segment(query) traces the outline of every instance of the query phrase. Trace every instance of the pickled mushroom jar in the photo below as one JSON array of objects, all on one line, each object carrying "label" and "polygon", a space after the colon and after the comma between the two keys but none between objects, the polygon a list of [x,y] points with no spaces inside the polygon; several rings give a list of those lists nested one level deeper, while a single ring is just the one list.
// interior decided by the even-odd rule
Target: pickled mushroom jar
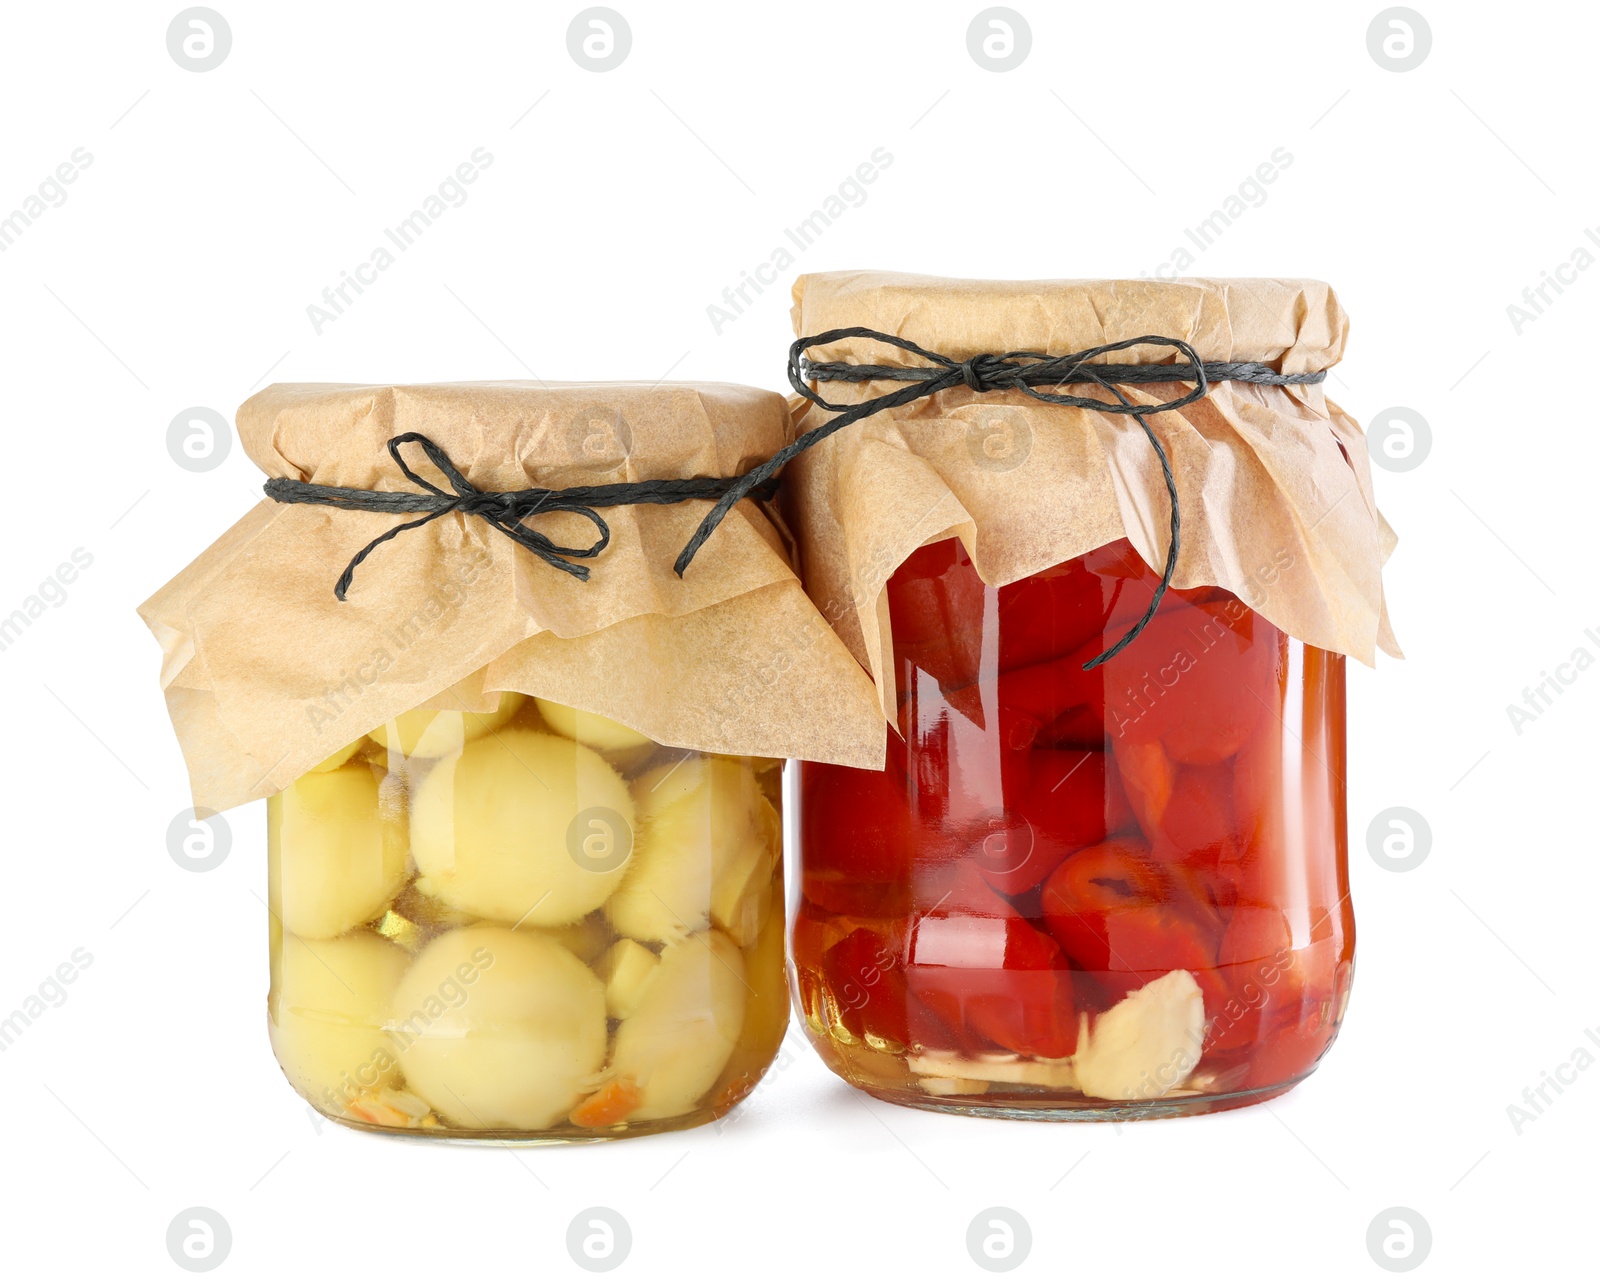
[{"label": "pickled mushroom jar", "polygon": [[882,719],[870,680],[810,602],[791,566],[788,538],[763,498],[738,501],[681,578],[672,563],[712,500],[660,495],[658,481],[735,477],[785,445],[792,427],[781,396],[722,384],[493,384],[405,387],[271,386],[239,410],[240,440],[271,479],[264,502],[141,608],[164,648],[163,683],[199,810],[267,799],[270,1042],[289,1084],[319,1112],[351,1127],[432,1137],[569,1142],[686,1128],[720,1117],[749,1093],[775,1058],[787,1025],[780,763],[791,756],[862,766],[876,760]]},{"label": "pickled mushroom jar", "polygon": [[[797,1000],[805,1031],[830,1069],[873,1096],[910,1106],[1017,1118],[1122,1119],[1223,1110],[1276,1096],[1308,1076],[1335,1038],[1352,987],[1354,928],[1346,866],[1345,658],[1393,648],[1377,573],[1393,539],[1373,505],[1360,430],[1312,384],[1218,382],[1202,400],[1147,417],[1175,472],[1183,541],[1171,589],[1161,590],[1168,510],[1161,467],[1136,423],[1094,410],[962,385],[858,419],[792,463],[792,512],[810,573],[807,586],[874,676],[887,718],[884,769],[802,763],[797,786],[801,893],[791,936]],[[1326,286],[1297,282],[1133,282],[990,284],[863,273],[803,277],[796,287],[798,333],[845,329],[857,317],[907,317],[892,332],[955,362],[986,352],[1070,353],[1147,334],[1173,334],[1200,347],[1206,361],[1253,361],[1284,373],[1327,368],[1342,347],[1344,319]],[[857,333],[814,358],[883,366],[902,354]],[[832,404],[860,403],[910,379],[822,386]],[[1138,403],[1164,404],[1185,391],[1147,380],[1119,388]],[[829,419],[811,408],[801,430]]]},{"label": "pickled mushroom jar", "polygon": [[268,800],[268,899],[272,922],[269,1021],[273,1048],[290,1083],[321,1113],[353,1125],[451,1135],[568,1138],[682,1128],[715,1119],[749,1092],[776,1053],[788,1020],[783,970],[780,761],[673,749],[610,719],[545,700],[504,692],[491,712],[412,709],[342,749]]}]

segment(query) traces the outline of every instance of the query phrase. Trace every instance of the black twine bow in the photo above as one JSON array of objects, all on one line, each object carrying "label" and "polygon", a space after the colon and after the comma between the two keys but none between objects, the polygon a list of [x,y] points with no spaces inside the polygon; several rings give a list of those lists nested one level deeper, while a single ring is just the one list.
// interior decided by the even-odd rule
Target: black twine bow
[{"label": "black twine bow", "polygon": [[[865,327],[849,326],[798,339],[790,347],[787,373],[791,385],[799,395],[837,416],[808,432],[741,477],[716,502],[674,564],[680,576],[732,506],[756,486],[769,483],[790,460],[840,430],[885,409],[900,407],[962,385],[977,393],[1012,390],[1043,402],[1135,417],[1158,457],[1170,502],[1170,539],[1161,581],[1146,612],[1118,642],[1083,667],[1094,669],[1125,649],[1151,621],[1172,580],[1180,548],[1180,522],[1175,481],[1167,453],[1148,423],[1148,415],[1179,409],[1206,396],[1214,381],[1228,380],[1277,385],[1303,385],[1322,382],[1325,373],[1282,374],[1255,362],[1204,362],[1185,341],[1148,334],[1058,357],[1031,351],[976,355],[962,362],[928,350],[907,339]],[[865,338],[904,350],[929,363],[909,366],[808,361],[808,350],[849,338]],[[896,381],[907,386],[855,404],[831,404],[807,384],[811,381]],[[1172,347],[1184,363],[1147,365],[1090,363],[1108,354],[1145,345]],[[1174,399],[1153,405],[1135,405],[1118,386],[1193,381],[1194,389]],[[1112,394],[1115,401],[1036,390],[1041,386],[1061,386],[1093,382]]]},{"label": "black twine bow", "polygon": [[[648,504],[665,505],[689,500],[722,498],[741,478],[674,479],[581,486],[558,489],[534,488],[504,492],[482,491],[468,481],[438,444],[420,433],[408,432],[389,439],[387,449],[403,475],[424,492],[378,491],[320,485],[287,478],[272,478],[263,486],[268,497],[281,503],[307,503],[347,509],[390,513],[426,512],[420,519],[404,522],[372,540],[352,558],[335,585],[334,595],[343,602],[358,566],[383,543],[452,512],[479,517],[555,568],[586,582],[591,570],[573,561],[597,557],[609,545],[610,528],[595,507]],[[531,516],[558,511],[574,512],[592,522],[599,536],[587,547],[564,547],[525,523]],[[453,489],[453,495],[416,473],[401,454],[402,445],[417,443]],[[755,485],[742,485],[741,496],[770,497],[774,487],[759,480]]]}]

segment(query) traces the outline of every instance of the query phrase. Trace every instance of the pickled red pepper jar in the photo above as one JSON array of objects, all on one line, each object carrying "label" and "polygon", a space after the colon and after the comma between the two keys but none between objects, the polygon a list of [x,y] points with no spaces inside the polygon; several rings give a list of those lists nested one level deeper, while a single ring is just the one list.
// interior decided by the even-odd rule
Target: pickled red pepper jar
[{"label": "pickled red pepper jar", "polygon": [[717,1118],[749,1093],[773,1060],[787,1024],[780,765],[786,755],[861,764],[875,760],[882,717],[868,679],[806,598],[763,503],[741,500],[682,579],[672,560],[711,502],[656,492],[663,480],[699,491],[777,451],[791,431],[781,396],[727,385],[495,384],[392,387],[271,386],[239,409],[240,439],[271,479],[266,500],[141,609],[165,649],[163,684],[201,813],[266,796],[270,962],[268,1035],[289,1084],[323,1114],[356,1128],[442,1137],[568,1142],[685,1128]]},{"label": "pickled red pepper jar", "polygon": [[1308,1076],[1334,1039],[1352,987],[1354,929],[1346,867],[1345,659],[1396,651],[1379,573],[1395,539],[1375,507],[1361,429],[1323,394],[1319,375],[1341,356],[1347,320],[1327,285],[1302,280],[973,283],[869,272],[803,276],[795,286],[798,431],[848,423],[789,462],[784,481],[812,595],[873,676],[887,723],[884,769],[802,764],[798,787],[801,896],[793,925],[792,960],[804,1030],[832,1070],[876,1097],[910,1106],[1007,1117],[1128,1119],[1229,1109],[1276,1096]]}]

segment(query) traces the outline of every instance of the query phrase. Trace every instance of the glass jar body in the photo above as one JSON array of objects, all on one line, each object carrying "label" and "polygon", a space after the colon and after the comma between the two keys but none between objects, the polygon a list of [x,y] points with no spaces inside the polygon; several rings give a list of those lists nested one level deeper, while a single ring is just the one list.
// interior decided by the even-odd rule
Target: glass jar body
[{"label": "glass jar body", "polygon": [[803,764],[799,781],[802,894],[791,943],[801,1010],[810,1039],[837,1074],[887,1101],[938,1109],[1045,1118],[1133,1118],[1224,1109],[1275,1096],[1306,1076],[1332,1041],[1349,992],[1355,941],[1346,870],[1344,659],[1291,639],[1221,588],[1169,591],[1148,627],[1126,650],[1090,672],[1082,669],[1144,614],[1159,581],[1124,540],[1001,589],[985,586],[956,540],[919,549],[888,583],[899,706],[883,773]]},{"label": "glass jar body", "polygon": [[295,1089],[323,1114],[355,1127],[443,1137],[536,1141],[578,1141],[691,1127],[722,1115],[750,1091],[775,1057],[788,1020],[784,975],[779,762],[667,749],[619,723],[544,701],[506,693],[493,713],[413,710],[341,750],[268,802],[271,975],[268,1028],[280,1065]]}]

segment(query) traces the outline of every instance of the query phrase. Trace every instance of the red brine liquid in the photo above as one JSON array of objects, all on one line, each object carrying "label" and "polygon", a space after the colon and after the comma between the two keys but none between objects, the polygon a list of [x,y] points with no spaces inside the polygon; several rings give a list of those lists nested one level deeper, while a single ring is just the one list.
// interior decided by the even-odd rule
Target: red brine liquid
[{"label": "red brine liquid", "polygon": [[801,900],[791,946],[805,1023],[824,1060],[847,1080],[893,1102],[1002,1115],[1154,1115],[1224,1109],[1277,1095],[1305,1076],[1333,1040],[1350,985],[1354,934],[1345,862],[1344,659],[1289,638],[1224,589],[1168,591],[1147,629],[1118,656],[1087,673],[1082,666],[1112,644],[1146,611],[1160,579],[1123,540],[998,590],[984,585],[957,540],[920,548],[888,583],[899,713],[882,773],[808,763],[800,765]]}]

